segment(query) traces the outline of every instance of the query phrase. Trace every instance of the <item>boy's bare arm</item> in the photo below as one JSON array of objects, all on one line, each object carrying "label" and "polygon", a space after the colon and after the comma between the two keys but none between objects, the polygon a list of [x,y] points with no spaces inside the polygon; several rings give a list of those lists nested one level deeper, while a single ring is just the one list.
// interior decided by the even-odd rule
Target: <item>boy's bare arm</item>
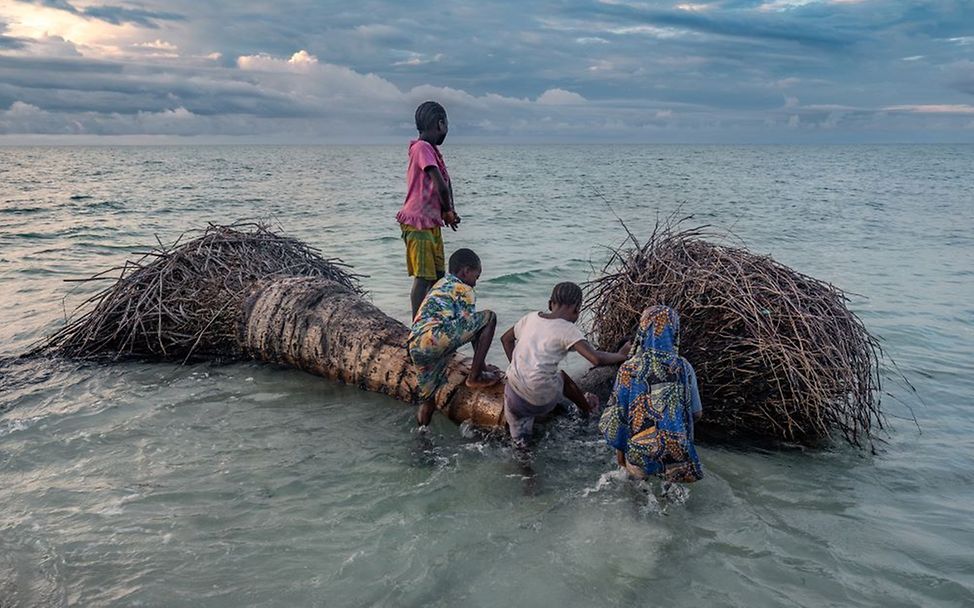
[{"label": "boy's bare arm", "polygon": [[630,344],[628,342],[616,353],[597,350],[586,340],[581,340],[572,346],[572,350],[580,354],[594,366],[611,365],[624,362],[628,357],[629,348]]},{"label": "boy's bare arm", "polygon": [[586,415],[593,413],[593,407],[588,401],[586,393],[582,391],[567,373],[563,371],[559,371],[563,381],[563,395],[573,402],[578,407],[580,411]]},{"label": "boy's bare arm", "polygon": [[501,342],[508,360],[512,361],[515,344],[516,340],[513,326],[511,327],[501,336]]},{"label": "boy's bare arm", "polygon": [[452,184],[448,184],[442,175],[438,167],[434,165],[426,168],[425,170],[432,180],[437,189],[441,203],[441,211],[444,221],[455,232],[461,220],[455,209],[452,192]]},{"label": "boy's bare arm", "polygon": [[441,203],[441,212],[454,211],[452,197],[450,189],[437,166],[431,165],[424,170],[429,175],[435,186],[440,197]]}]

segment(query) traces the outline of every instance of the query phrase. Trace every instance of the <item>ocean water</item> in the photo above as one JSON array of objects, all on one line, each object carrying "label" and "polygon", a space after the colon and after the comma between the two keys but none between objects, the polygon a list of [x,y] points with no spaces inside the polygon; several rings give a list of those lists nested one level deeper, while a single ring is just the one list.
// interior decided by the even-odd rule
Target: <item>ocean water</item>
[{"label": "ocean water", "polygon": [[[430,437],[416,436],[410,406],[292,370],[255,363],[186,366],[133,362],[114,365],[16,359],[31,343],[52,332],[98,283],[64,283],[119,264],[159,238],[165,242],[212,222],[261,218],[355,266],[376,305],[405,321],[409,288],[395,216],[404,190],[405,146],[247,147],[0,147],[0,607],[18,606],[974,606],[974,226],[974,146],[443,146],[464,224],[446,235],[447,249],[472,246],[485,260],[478,304],[497,311],[503,328],[545,303],[554,282],[595,277],[609,249],[625,239],[620,218],[639,236],[676,210],[737,235],[753,249],[853,292],[851,303],[916,390],[899,381],[885,384],[891,434],[876,456],[845,448],[771,451],[704,445],[700,450],[708,477],[678,493],[622,480],[591,422],[561,419],[539,431],[531,478],[515,463],[506,444],[436,417]],[[489,360],[504,362],[497,343]]]}]

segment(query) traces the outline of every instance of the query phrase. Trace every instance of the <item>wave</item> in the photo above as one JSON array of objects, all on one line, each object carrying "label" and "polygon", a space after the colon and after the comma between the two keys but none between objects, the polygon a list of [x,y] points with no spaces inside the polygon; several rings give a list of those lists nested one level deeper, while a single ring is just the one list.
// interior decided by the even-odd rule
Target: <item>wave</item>
[{"label": "wave", "polygon": [[[541,279],[560,279],[565,280],[566,275],[578,274],[574,268],[577,264],[582,263],[587,265],[588,261],[577,259],[571,259],[566,262],[566,264],[553,267],[542,268],[538,268],[517,272],[509,273],[486,279],[482,282],[490,284],[499,284],[503,285],[536,283]],[[581,280],[576,277],[576,281]]]},{"label": "wave", "polygon": [[[125,209],[126,207],[124,202],[113,200],[101,200],[99,201],[85,204],[83,208],[87,210],[112,209]],[[75,199],[72,196],[72,200],[88,200],[94,197],[85,197],[82,199]]]},{"label": "wave", "polygon": [[46,212],[50,209],[38,206],[27,206],[25,207],[20,207],[5,209],[0,209],[0,214],[17,216],[22,215],[27,215]]}]

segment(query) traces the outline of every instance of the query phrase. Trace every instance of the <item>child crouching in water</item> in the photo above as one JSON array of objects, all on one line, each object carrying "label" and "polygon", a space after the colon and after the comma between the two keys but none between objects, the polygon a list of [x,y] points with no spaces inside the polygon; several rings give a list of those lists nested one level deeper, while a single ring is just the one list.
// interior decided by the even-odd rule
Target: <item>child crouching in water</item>
[{"label": "child crouching in water", "polygon": [[482,271],[481,262],[476,253],[469,249],[459,249],[449,258],[449,272],[433,286],[423,299],[413,323],[407,345],[411,359],[418,369],[418,387],[421,404],[416,416],[419,426],[428,426],[435,408],[435,393],[445,379],[446,367],[452,354],[463,344],[473,343],[474,355],[466,385],[473,388],[491,386],[499,381],[497,374],[486,368],[485,360],[495,332],[496,316],[491,310],[475,311],[475,287]]},{"label": "child crouching in water", "polygon": [[599,427],[608,444],[615,449],[617,463],[637,479],[657,476],[668,482],[691,483],[703,478],[703,470],[694,445],[694,423],[703,415],[695,371],[690,363],[679,354],[680,318],[675,310],[661,304],[646,308],[641,317],[635,344],[627,361],[620,367],[609,406],[600,418]]},{"label": "child crouching in water", "polygon": [[524,448],[532,433],[534,418],[550,413],[564,396],[576,404],[583,413],[597,413],[599,406],[598,398],[590,393],[583,393],[567,374],[557,368],[570,351],[576,351],[595,366],[620,363],[626,360],[629,347],[628,343],[617,353],[595,350],[575,323],[579,318],[583,295],[580,286],[569,281],[555,285],[551,295],[548,312],[532,312],[522,318],[502,336],[501,341],[510,364],[506,374],[504,412],[515,447]]}]

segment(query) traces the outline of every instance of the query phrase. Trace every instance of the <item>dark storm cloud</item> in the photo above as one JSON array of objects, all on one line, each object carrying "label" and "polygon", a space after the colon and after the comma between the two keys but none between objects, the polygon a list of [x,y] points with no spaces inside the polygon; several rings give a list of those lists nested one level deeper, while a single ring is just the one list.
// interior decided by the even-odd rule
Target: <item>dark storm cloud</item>
[{"label": "dark storm cloud", "polygon": [[156,112],[182,106],[197,115],[246,114],[258,117],[276,117],[289,118],[315,115],[317,111],[312,107],[302,104],[283,92],[273,90],[242,79],[227,79],[221,70],[208,70],[181,68],[157,70],[105,61],[28,59],[16,61],[0,58],[0,108],[21,101],[54,112],[91,112],[111,114],[133,114],[141,111]]},{"label": "dark storm cloud", "polygon": [[19,49],[24,47],[25,41],[21,39],[13,37],[8,36],[0,35],[0,49]]},{"label": "dark storm cloud", "polygon": [[34,4],[40,6],[62,10],[73,13],[78,13],[79,11],[70,3],[65,0],[17,0],[23,3]]},{"label": "dark storm cloud", "polygon": [[18,0],[22,2],[60,10],[74,14],[100,20],[110,24],[119,25],[127,23],[153,29],[158,28],[158,21],[183,21],[187,18],[183,15],[166,11],[155,11],[143,9],[109,5],[91,6],[80,9],[66,0]]},{"label": "dark storm cloud", "polygon": [[[19,49],[24,47],[25,43],[24,39],[4,35],[0,33],[0,49]],[[0,32],[2,32],[6,30],[7,24],[0,20]]]},{"label": "dark storm cloud", "polygon": [[831,24],[808,21],[788,15],[768,14],[752,11],[740,15],[737,11],[714,15],[684,10],[662,10],[619,4],[597,4],[592,6],[576,8],[573,12],[587,18],[607,17],[621,23],[632,24],[647,24],[680,28],[696,32],[754,40],[763,39],[797,43],[826,48],[841,48],[859,41],[855,33]]},{"label": "dark storm cloud", "polygon": [[97,19],[116,25],[128,23],[149,28],[158,28],[158,21],[183,21],[187,17],[175,13],[155,11],[151,11],[114,6],[96,6],[87,8],[82,11],[85,16]]}]

